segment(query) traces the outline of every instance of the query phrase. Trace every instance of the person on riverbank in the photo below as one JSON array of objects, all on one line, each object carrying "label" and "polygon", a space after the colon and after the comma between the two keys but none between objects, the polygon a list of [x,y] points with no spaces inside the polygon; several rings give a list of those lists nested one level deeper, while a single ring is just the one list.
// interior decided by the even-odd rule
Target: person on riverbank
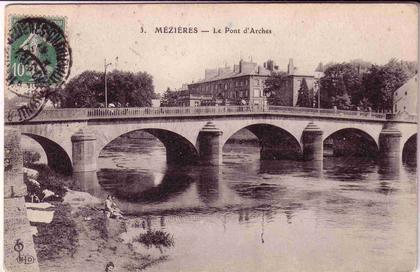
[{"label": "person on riverbank", "polygon": [[117,218],[117,219],[122,217],[121,211],[118,207],[114,200],[114,197],[110,195],[108,195],[106,200],[105,201],[105,213],[108,219],[109,218]]},{"label": "person on riverbank", "polygon": [[121,218],[123,217],[122,212],[118,206],[115,201],[115,196],[111,196],[111,200],[112,204],[111,206],[113,210],[114,214],[117,218]]}]

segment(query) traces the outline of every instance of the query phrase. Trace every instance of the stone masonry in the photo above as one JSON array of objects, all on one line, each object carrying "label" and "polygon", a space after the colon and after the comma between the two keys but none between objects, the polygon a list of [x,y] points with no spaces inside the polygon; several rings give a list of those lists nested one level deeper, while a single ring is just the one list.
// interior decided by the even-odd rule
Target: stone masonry
[{"label": "stone masonry", "polygon": [[5,135],[4,144],[5,148],[4,190],[4,262],[3,266],[5,271],[30,272],[38,272],[39,268],[36,253],[34,247],[33,239],[26,211],[24,197],[26,194],[26,186],[23,181],[22,162],[22,153],[20,147],[20,139],[21,135],[18,129],[5,129]]}]

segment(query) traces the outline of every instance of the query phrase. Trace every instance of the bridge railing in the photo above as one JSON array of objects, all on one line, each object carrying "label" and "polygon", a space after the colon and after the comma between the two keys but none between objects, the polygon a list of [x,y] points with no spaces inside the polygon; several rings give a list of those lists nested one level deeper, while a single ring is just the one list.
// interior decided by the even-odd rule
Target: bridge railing
[{"label": "bridge railing", "polygon": [[61,120],[85,120],[88,115],[88,110],[90,109],[84,108],[59,108],[61,109],[53,108],[47,108],[49,109],[44,109],[40,111],[40,113],[36,116],[34,120],[40,121]]},{"label": "bridge railing", "polygon": [[102,108],[88,109],[88,117],[115,117],[119,116],[124,117],[154,116],[195,115],[205,115],[210,114],[214,115],[227,114],[258,113],[275,113],[306,114],[313,114],[325,116],[332,116],[336,117],[345,116],[358,117],[356,116],[380,119],[385,119],[385,113],[379,113],[356,111],[349,111],[329,109],[304,108],[300,107],[270,106],[212,106],[210,107],[169,107],[147,108]]},{"label": "bridge railing", "polygon": [[[159,107],[137,108],[74,108],[52,109],[43,109],[40,113],[33,121],[77,120],[101,119],[112,118],[154,117],[175,116],[220,115],[238,115],[246,113],[251,114],[256,114],[265,113],[283,115],[300,115],[305,116],[342,118],[361,119],[386,120],[386,114],[382,113],[328,109],[307,108],[299,107],[273,106],[268,105],[264,106],[254,106],[246,105],[244,106],[220,106],[198,107]],[[416,122],[418,117],[411,116],[410,121]]]}]

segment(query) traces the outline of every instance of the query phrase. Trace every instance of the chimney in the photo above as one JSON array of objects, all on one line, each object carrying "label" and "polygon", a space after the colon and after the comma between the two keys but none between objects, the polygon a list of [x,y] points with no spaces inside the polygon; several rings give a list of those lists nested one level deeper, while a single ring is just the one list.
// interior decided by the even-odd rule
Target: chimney
[{"label": "chimney", "polygon": [[236,64],[234,66],[234,71],[235,73],[239,73],[240,71],[240,66]]},{"label": "chimney", "polygon": [[293,62],[293,58],[290,58],[289,60],[288,69],[288,73],[289,75],[293,75],[294,73],[295,68]]},{"label": "chimney", "polygon": [[264,66],[267,70],[272,71],[274,70],[275,64],[273,60],[269,59],[268,61],[264,63]]}]

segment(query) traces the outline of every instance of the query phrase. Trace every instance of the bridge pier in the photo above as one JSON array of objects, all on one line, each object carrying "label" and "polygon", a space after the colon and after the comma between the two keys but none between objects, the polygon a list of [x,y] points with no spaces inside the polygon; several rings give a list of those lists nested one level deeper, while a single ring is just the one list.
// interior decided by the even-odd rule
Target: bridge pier
[{"label": "bridge pier", "polygon": [[383,171],[387,170],[393,172],[398,171],[400,165],[402,152],[401,147],[401,139],[402,135],[400,131],[391,124],[389,123],[385,124],[379,136],[379,152],[380,154],[379,159],[380,167]]},{"label": "bridge pier", "polygon": [[223,132],[219,129],[211,122],[207,122],[206,124],[200,132],[198,137],[199,147],[199,151],[200,163],[203,165],[222,165],[222,145],[221,140]]},{"label": "bridge pier", "polygon": [[86,128],[82,128],[73,135],[71,136],[72,148],[73,172],[83,172],[96,171],[97,169],[96,158],[95,153],[96,155],[96,136],[94,132]]},{"label": "bridge pier", "polygon": [[310,122],[303,131],[302,135],[303,151],[303,159],[306,161],[323,161],[323,131],[312,122]]}]

